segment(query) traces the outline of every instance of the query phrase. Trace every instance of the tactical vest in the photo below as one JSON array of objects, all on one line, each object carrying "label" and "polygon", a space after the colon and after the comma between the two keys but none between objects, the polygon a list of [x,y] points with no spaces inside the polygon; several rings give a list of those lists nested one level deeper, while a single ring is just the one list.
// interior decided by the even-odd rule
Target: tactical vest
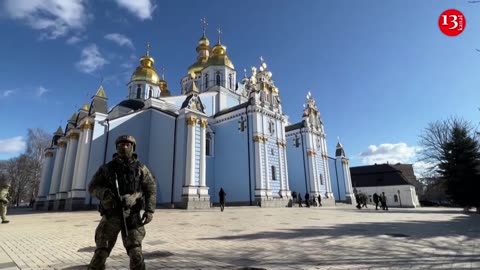
[{"label": "tactical vest", "polygon": [[[141,183],[143,179],[143,173],[142,169],[143,165],[137,160],[135,160],[128,162],[124,162],[120,160],[115,159],[108,163],[109,170],[110,174],[111,174],[109,178],[113,180],[113,185],[115,185],[115,177],[117,178],[119,186],[120,195],[131,194],[135,192],[141,191]],[[115,186],[112,187],[115,188]]]},{"label": "tactical vest", "polygon": [[[143,179],[143,165],[137,160],[132,160],[128,162],[125,162],[119,159],[115,159],[106,164],[107,170],[107,177],[108,185],[112,193],[116,194],[115,178],[118,182],[120,195],[130,194],[141,191],[141,186]],[[144,206],[144,201],[141,197],[131,209],[130,207],[131,214],[136,215],[142,210]],[[102,216],[105,214],[109,215],[116,211],[113,209],[108,211],[104,209],[101,204],[100,204],[98,209]]]}]

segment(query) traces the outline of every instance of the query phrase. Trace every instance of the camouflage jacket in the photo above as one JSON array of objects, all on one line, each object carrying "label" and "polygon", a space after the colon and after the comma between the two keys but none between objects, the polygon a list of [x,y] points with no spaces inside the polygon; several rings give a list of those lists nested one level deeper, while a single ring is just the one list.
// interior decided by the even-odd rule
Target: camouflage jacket
[{"label": "camouflage jacket", "polygon": [[117,157],[108,163],[100,167],[93,177],[89,185],[88,190],[91,195],[103,201],[106,190],[109,191],[113,194],[116,195],[115,179],[118,179],[120,195],[131,194],[135,192],[142,192],[145,200],[145,205],[144,210],[153,213],[156,206],[156,182],[148,167],[140,163],[137,159],[133,158],[126,161]]},{"label": "camouflage jacket", "polygon": [[8,201],[9,197],[9,189],[11,189],[7,186],[4,186],[0,187],[0,201]]}]

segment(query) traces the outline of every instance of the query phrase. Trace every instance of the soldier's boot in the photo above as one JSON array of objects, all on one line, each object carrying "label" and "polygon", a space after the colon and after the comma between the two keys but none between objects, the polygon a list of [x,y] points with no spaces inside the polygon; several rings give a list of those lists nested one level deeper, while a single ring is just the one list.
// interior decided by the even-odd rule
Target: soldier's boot
[{"label": "soldier's boot", "polygon": [[105,268],[105,263],[109,255],[109,253],[107,250],[103,249],[97,249],[95,252],[93,257],[89,265],[88,270],[104,270]]},{"label": "soldier's boot", "polygon": [[130,258],[130,269],[135,270],[145,270],[146,268],[144,261],[144,258],[142,252],[141,247],[134,247],[130,249],[129,248],[128,254]]}]

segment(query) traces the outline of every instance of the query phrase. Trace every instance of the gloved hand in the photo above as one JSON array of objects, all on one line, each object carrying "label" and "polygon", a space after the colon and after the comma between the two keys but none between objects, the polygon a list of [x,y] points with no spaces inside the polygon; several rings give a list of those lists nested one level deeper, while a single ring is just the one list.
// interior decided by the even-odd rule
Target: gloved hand
[{"label": "gloved hand", "polygon": [[153,218],[153,213],[151,212],[147,212],[148,211],[144,212],[144,213],[142,217],[142,221],[143,225],[145,225],[151,222]]},{"label": "gloved hand", "polygon": [[112,192],[108,190],[104,192],[103,199],[101,201],[103,208],[107,210],[113,208],[114,206],[114,196]]},{"label": "gloved hand", "polygon": [[131,208],[132,206],[136,204],[137,199],[141,198],[142,194],[141,192],[136,192],[132,194],[127,194],[122,196],[122,203],[123,207]]}]

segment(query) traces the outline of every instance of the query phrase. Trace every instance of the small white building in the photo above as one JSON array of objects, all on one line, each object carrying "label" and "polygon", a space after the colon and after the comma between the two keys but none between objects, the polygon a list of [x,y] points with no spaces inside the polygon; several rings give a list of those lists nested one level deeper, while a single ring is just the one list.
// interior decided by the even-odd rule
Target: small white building
[{"label": "small white building", "polygon": [[414,208],[420,206],[416,189],[418,183],[413,173],[413,169],[412,164],[397,164],[393,165],[389,164],[375,164],[375,165],[352,167],[350,169],[352,183],[357,192],[367,194],[369,199],[369,203],[373,203],[373,194],[376,193],[380,195],[385,192],[388,207],[399,207]]}]

